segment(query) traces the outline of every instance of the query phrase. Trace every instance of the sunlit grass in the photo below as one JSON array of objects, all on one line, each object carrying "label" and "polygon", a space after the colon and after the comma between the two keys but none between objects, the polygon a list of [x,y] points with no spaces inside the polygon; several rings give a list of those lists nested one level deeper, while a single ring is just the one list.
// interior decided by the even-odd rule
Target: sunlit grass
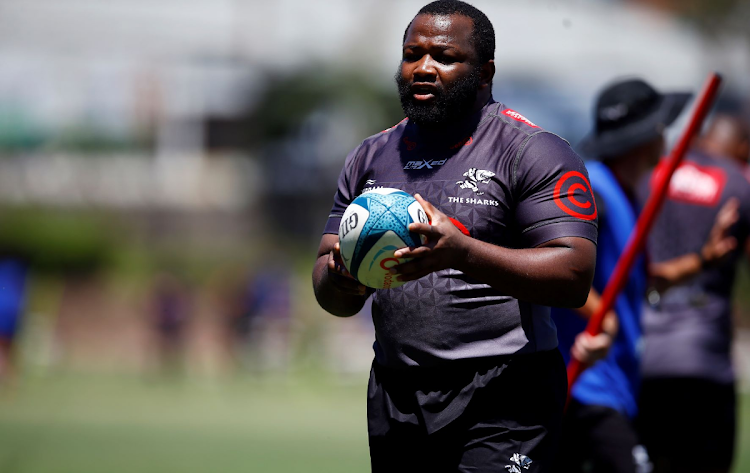
[{"label": "sunlit grass", "polygon": [[369,471],[367,447],[364,395],[364,379],[357,389],[346,386],[325,388],[279,380],[265,383],[248,380],[225,382],[159,382],[130,379],[68,376],[23,383],[13,394],[6,393],[0,405],[0,471],[56,473],[117,472],[346,472]]}]

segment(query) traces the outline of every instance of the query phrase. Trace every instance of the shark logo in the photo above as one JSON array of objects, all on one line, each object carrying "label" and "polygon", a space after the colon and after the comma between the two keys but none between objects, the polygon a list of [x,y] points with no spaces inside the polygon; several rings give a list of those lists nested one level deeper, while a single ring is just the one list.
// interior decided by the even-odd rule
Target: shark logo
[{"label": "shark logo", "polygon": [[522,468],[527,471],[532,463],[532,460],[525,455],[515,453],[510,459],[514,464],[505,466],[509,473],[522,473]]},{"label": "shark logo", "polygon": [[463,173],[465,180],[456,182],[460,187],[462,189],[470,189],[477,195],[482,195],[485,193],[479,191],[478,183],[489,184],[495,173],[485,170],[479,170],[476,168],[470,168],[467,172]]}]

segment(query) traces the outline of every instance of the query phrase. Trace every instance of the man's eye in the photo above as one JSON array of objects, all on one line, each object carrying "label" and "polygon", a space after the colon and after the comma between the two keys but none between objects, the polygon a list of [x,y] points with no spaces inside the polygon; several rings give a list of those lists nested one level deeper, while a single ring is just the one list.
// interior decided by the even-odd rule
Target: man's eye
[{"label": "man's eye", "polygon": [[417,54],[404,52],[402,58],[403,60],[408,62],[412,62],[417,60],[421,57]]},{"label": "man's eye", "polygon": [[437,55],[435,59],[441,63],[446,64],[451,64],[457,61],[457,58],[453,57],[454,56],[442,55]]}]

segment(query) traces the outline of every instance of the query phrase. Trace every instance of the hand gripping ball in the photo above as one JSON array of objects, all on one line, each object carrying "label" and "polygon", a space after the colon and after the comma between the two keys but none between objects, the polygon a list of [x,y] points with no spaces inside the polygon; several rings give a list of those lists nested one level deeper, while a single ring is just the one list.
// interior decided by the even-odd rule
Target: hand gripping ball
[{"label": "hand gripping ball", "polygon": [[348,271],[363,285],[377,289],[398,287],[405,283],[396,280],[389,270],[393,266],[408,261],[408,258],[394,258],[394,252],[399,248],[421,246],[424,242],[424,236],[408,231],[408,224],[415,222],[427,223],[428,219],[422,206],[409,194],[401,190],[390,188],[380,188],[362,194],[353,201],[346,210],[342,218],[339,230],[339,240],[342,259]]}]

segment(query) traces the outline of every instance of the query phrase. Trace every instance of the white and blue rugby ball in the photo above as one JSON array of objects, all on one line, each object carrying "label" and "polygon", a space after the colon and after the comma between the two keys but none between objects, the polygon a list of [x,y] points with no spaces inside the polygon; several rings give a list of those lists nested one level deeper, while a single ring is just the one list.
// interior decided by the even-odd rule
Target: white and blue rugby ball
[{"label": "white and blue rugby ball", "polygon": [[339,240],[342,259],[349,273],[363,285],[378,289],[399,287],[405,283],[396,280],[389,270],[393,266],[408,261],[408,258],[394,258],[394,252],[399,248],[421,246],[424,242],[424,236],[408,231],[408,224],[416,222],[427,223],[428,219],[422,206],[409,194],[398,189],[388,188],[378,188],[365,193],[354,199],[344,213],[339,230]]}]

